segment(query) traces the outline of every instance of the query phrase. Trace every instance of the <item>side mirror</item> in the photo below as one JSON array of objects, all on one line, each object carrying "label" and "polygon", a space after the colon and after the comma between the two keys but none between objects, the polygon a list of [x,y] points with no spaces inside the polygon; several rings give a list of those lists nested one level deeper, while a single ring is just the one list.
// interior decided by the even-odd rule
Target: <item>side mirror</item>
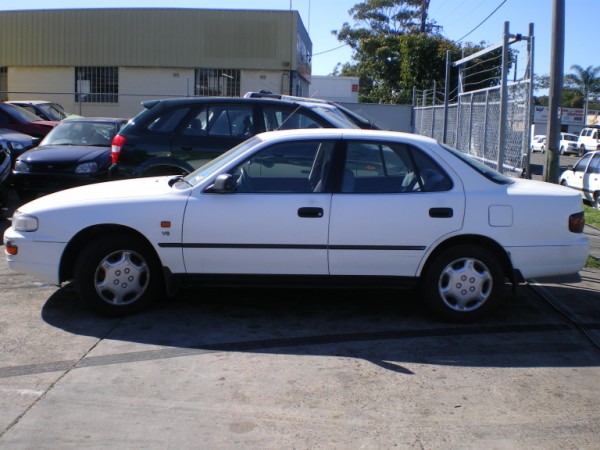
[{"label": "side mirror", "polygon": [[231,174],[226,173],[218,176],[213,184],[209,187],[208,191],[218,193],[226,193],[235,192],[236,184],[234,178]]}]

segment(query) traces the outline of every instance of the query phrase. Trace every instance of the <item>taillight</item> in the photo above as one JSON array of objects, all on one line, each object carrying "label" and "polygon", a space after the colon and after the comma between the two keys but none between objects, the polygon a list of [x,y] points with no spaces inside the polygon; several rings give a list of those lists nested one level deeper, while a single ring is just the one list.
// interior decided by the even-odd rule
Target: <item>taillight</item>
[{"label": "taillight", "polygon": [[585,223],[585,219],[584,212],[578,212],[580,213],[573,214],[569,216],[569,231],[576,233],[582,233],[584,229]]},{"label": "taillight", "polygon": [[124,136],[118,134],[116,135],[115,135],[112,141],[111,148],[111,160],[112,164],[114,164],[118,163],[120,152],[126,140]]}]

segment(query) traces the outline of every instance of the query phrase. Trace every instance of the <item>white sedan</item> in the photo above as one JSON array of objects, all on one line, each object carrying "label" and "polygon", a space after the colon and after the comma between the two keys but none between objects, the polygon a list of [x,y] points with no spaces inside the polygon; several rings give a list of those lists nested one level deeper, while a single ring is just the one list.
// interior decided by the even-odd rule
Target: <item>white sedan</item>
[{"label": "white sedan", "polygon": [[57,285],[73,280],[80,299],[104,315],[130,314],[149,306],[157,297],[174,292],[177,285],[194,283],[307,285],[315,281],[340,286],[419,287],[422,299],[432,312],[449,321],[473,321],[497,306],[509,284],[533,278],[577,273],[584,266],[589,252],[589,240],[582,234],[585,222],[580,194],[562,186],[537,181],[509,178],[432,139],[405,133],[372,130],[310,129],[271,132],[257,135],[186,176],[166,176],[109,182],[70,189],[42,197],[18,208],[3,238],[9,267]]},{"label": "white sedan", "polygon": [[570,166],[560,175],[559,182],[560,184],[574,189],[580,193],[582,198],[591,204],[595,209],[600,209],[600,151],[596,151],[586,153],[578,160],[574,166]]}]

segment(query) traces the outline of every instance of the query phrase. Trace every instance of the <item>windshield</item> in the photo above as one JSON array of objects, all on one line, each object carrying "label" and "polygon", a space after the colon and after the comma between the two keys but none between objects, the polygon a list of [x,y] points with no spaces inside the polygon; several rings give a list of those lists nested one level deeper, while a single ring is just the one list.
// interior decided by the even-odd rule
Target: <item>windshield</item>
[{"label": "windshield", "polygon": [[468,155],[440,142],[439,144],[445,149],[479,173],[494,182],[500,184],[513,184],[514,180],[500,173],[494,169],[484,164],[470,155]]},{"label": "windshield", "polygon": [[67,117],[68,115],[64,109],[58,104],[46,103],[48,104],[39,104],[38,106],[40,110],[41,110],[49,117],[53,120],[59,121]]},{"label": "windshield", "polygon": [[4,104],[8,111],[7,112],[15,118],[22,122],[31,122],[44,120],[38,116],[17,105]]},{"label": "windshield", "polygon": [[63,121],[53,128],[44,139],[40,142],[39,146],[52,145],[83,146],[95,146],[110,147],[112,139],[118,130],[116,124],[111,122],[71,121]]},{"label": "windshield", "polygon": [[309,106],[322,117],[326,117],[329,122],[336,128],[353,128],[357,129],[361,128],[353,122],[348,119],[344,114],[335,108],[316,104]]},{"label": "windshield", "polygon": [[228,161],[236,159],[237,157],[262,140],[256,136],[250,138],[208,162],[193,172],[184,177],[184,180],[192,186],[196,185],[209,176],[219,167],[223,165],[227,165]]}]

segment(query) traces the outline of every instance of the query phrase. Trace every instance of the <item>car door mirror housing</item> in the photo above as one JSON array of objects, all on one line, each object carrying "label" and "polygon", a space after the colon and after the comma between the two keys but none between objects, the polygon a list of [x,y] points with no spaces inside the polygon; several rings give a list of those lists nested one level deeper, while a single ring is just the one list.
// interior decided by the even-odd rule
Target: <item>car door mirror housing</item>
[{"label": "car door mirror housing", "polygon": [[209,188],[210,192],[221,193],[235,192],[236,185],[235,181],[232,175],[228,173],[218,175],[213,185]]}]

